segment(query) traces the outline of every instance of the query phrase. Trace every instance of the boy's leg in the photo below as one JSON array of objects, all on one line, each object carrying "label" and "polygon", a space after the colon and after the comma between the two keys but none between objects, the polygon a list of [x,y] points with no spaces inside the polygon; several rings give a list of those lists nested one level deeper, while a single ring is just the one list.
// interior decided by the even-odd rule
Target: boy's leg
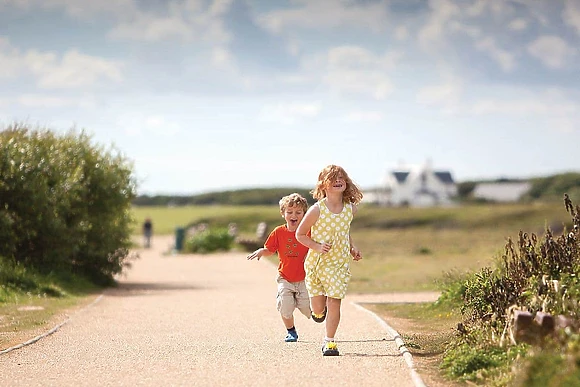
[{"label": "boy's leg", "polygon": [[294,298],[294,286],[279,275],[277,279],[278,284],[277,305],[277,310],[279,311],[284,324],[287,330],[287,334],[285,338],[285,342],[294,342],[298,340],[298,335],[295,329],[293,313],[296,305]]},{"label": "boy's leg", "polygon": [[293,316],[289,318],[282,316],[281,317],[283,322],[286,329],[290,329],[294,327],[294,320]]},{"label": "boy's leg", "polygon": [[296,306],[304,316],[310,319],[312,311],[310,305],[310,298],[305,285],[305,281],[300,281],[302,282],[297,283],[295,295],[295,300]]}]

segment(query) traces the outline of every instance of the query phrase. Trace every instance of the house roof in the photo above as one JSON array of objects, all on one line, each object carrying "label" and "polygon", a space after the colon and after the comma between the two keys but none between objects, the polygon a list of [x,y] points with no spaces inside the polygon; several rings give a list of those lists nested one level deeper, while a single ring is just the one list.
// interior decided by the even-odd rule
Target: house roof
[{"label": "house roof", "polygon": [[452,184],[455,182],[454,181],[450,172],[444,171],[446,172],[434,172],[435,176],[436,176],[440,179],[439,180],[446,184]]},{"label": "house roof", "polygon": [[[446,184],[454,184],[453,178],[450,172],[446,171],[436,171],[432,173],[443,183]],[[391,171],[392,175],[396,178],[398,184],[406,183],[405,182],[410,173],[409,171]]]},{"label": "house roof", "polygon": [[404,183],[410,172],[397,171],[393,171],[392,173],[395,177],[398,183]]}]

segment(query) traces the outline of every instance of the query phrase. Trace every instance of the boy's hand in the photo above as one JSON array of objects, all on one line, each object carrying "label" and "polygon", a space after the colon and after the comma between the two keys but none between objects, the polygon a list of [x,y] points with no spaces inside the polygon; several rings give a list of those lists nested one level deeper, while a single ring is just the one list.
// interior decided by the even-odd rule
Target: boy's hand
[{"label": "boy's hand", "polygon": [[247,259],[250,260],[254,259],[255,257],[259,261],[263,254],[263,248],[260,248],[247,256]]}]

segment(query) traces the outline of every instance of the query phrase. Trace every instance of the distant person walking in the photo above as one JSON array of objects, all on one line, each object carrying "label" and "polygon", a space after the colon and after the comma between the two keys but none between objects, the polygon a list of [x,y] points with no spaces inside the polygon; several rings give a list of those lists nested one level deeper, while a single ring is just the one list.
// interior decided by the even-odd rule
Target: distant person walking
[{"label": "distant person walking", "polygon": [[348,284],[351,277],[350,266],[352,257],[356,261],[362,259],[362,255],[359,249],[355,246],[350,233],[351,222],[357,211],[357,205],[362,199],[363,195],[357,185],[353,183],[344,169],[336,165],[328,165],[319,174],[315,189],[311,191],[314,198],[318,200],[307,212],[297,229],[296,234],[298,241],[310,249],[305,260],[305,283],[309,293],[313,319],[317,322],[323,322],[326,317],[325,335],[322,351],[324,356],[338,356],[339,352],[335,339],[341,315],[341,301],[346,295]]},{"label": "distant person walking", "polygon": [[270,256],[277,252],[279,259],[277,282],[278,283],[277,306],[287,331],[285,342],[297,342],[298,334],[295,327],[293,314],[295,309],[299,309],[307,318],[311,318],[311,312],[309,298],[304,281],[305,277],[304,262],[308,249],[296,240],[295,232],[308,207],[307,200],[296,192],[282,198],[279,202],[281,214],[287,224],[277,226],[269,235],[265,242],[264,247],[257,250],[247,256],[248,260],[259,259],[263,256]]},{"label": "distant person walking", "polygon": [[151,246],[151,239],[153,231],[153,227],[152,222],[150,218],[146,218],[143,224],[144,245],[145,248],[150,248]]}]

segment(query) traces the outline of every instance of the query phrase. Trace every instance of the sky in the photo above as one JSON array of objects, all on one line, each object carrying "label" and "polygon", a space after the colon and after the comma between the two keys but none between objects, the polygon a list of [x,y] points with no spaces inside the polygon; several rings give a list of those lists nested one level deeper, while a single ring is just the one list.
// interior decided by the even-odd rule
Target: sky
[{"label": "sky", "polygon": [[133,164],[139,194],[191,194],[243,188],[272,187],[314,187],[319,171],[328,164],[340,164],[363,190],[380,186],[391,169],[430,162],[435,170],[450,171],[457,182],[480,179],[536,177],[580,169],[580,0],[101,0],[0,0],[0,126],[5,127],[16,122],[57,131],[82,130],[91,135],[93,141],[125,156]]}]

